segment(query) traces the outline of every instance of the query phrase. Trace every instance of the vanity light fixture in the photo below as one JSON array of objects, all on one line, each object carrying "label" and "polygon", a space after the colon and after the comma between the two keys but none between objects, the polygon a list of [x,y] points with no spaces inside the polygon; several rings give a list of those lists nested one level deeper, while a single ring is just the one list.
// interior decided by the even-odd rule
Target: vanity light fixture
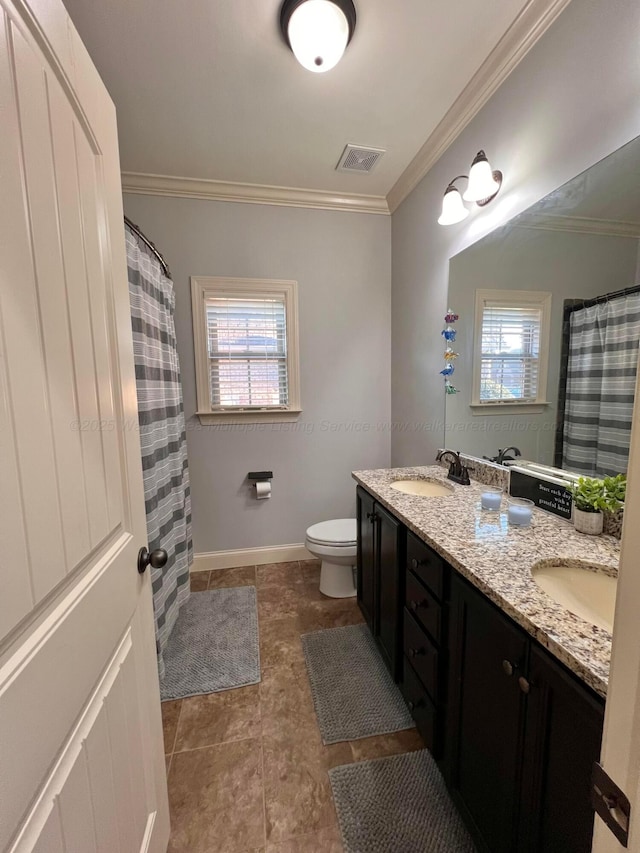
[{"label": "vanity light fixture", "polygon": [[[488,205],[497,195],[501,187],[503,176],[501,171],[492,170],[484,151],[480,150],[472,162],[469,175],[460,175],[453,179],[449,184],[445,192],[441,214],[438,220],[439,225],[448,225],[458,223],[468,216],[469,210],[464,206],[463,201],[473,202],[482,207]],[[467,188],[462,196],[454,183],[463,178],[468,180]]]},{"label": "vanity light fixture", "polygon": [[280,27],[285,40],[302,66],[311,71],[318,73],[328,71],[339,62],[354,33],[356,22],[356,11],[353,0],[284,0],[280,12]]},{"label": "vanity light fixture", "polygon": [[464,206],[461,194],[454,184],[457,180],[468,177],[461,175],[453,179],[448,186],[443,197],[442,211],[438,221],[439,224],[444,225],[456,224],[466,218],[469,214],[469,210]]}]

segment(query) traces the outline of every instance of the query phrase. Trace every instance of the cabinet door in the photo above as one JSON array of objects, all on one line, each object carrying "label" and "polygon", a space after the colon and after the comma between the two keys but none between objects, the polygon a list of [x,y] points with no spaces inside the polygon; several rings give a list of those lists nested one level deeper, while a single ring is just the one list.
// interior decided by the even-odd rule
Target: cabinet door
[{"label": "cabinet door", "polygon": [[374,500],[366,491],[357,487],[357,600],[362,613],[371,631],[375,635],[377,627],[375,618],[376,608],[375,569],[376,565],[375,544]]},{"label": "cabinet door", "polygon": [[401,586],[405,544],[403,538],[404,528],[398,521],[379,505],[375,504],[375,513],[377,532],[377,558],[378,620],[377,627],[378,643],[383,657],[393,677],[397,680],[400,667],[400,643],[401,611],[403,599],[403,591]]},{"label": "cabinet door", "polygon": [[531,652],[528,705],[524,755],[523,796],[518,850],[524,853],[588,853],[591,849],[594,815],[590,802],[590,781],[593,762],[599,759],[603,725],[604,702],[589,691],[543,650],[534,645]]},{"label": "cabinet door", "polygon": [[452,749],[447,768],[452,793],[470,827],[492,853],[510,853],[514,850],[519,789],[525,694],[520,689],[518,679],[526,664],[528,638],[520,629],[467,583],[455,576],[453,584],[451,624],[452,659],[451,664],[452,691],[450,711]]}]

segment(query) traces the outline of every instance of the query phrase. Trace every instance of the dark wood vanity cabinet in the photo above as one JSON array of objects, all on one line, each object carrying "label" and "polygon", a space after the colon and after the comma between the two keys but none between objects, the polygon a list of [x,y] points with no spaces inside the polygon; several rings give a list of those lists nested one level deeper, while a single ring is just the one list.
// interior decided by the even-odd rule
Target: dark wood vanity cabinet
[{"label": "dark wood vanity cabinet", "polygon": [[358,558],[357,563],[357,597],[360,608],[371,631],[376,640],[382,656],[394,679],[399,680],[401,673],[401,613],[404,584],[401,573],[404,561],[406,532],[404,526],[373,499],[365,490],[357,488],[357,501]]},{"label": "dark wood vanity cabinet", "polygon": [[359,607],[374,637],[377,631],[376,608],[376,528],[374,522],[374,512],[375,502],[372,496],[358,486],[356,495],[357,507],[357,599]]},{"label": "dark wood vanity cabinet", "polygon": [[358,526],[357,600],[383,657],[400,687],[426,744],[438,761],[452,796],[476,840],[477,848],[485,853],[589,853],[594,819],[589,796],[592,764],[599,758],[605,703],[424,542],[407,529],[363,488],[357,487]]},{"label": "dark wood vanity cabinet", "polygon": [[532,644],[529,666],[530,690],[527,699],[527,718],[523,754],[523,790],[519,823],[519,853],[583,853],[591,850],[594,816],[590,801],[590,781],[593,762],[599,759],[603,729],[604,701],[588,690],[537,644]]},{"label": "dark wood vanity cabinet", "polygon": [[402,688],[419,730],[435,759],[441,759],[444,748],[447,690],[448,651],[447,646],[449,595],[451,569],[431,548],[408,531],[405,568],[405,598],[403,616],[403,669]]},{"label": "dark wood vanity cabinet", "polygon": [[451,690],[449,736],[446,775],[455,800],[477,839],[485,840],[492,853],[509,853],[516,850],[515,842],[521,745],[525,718],[525,696],[519,688],[519,676],[526,671],[528,640],[521,630],[468,584],[456,577],[453,582],[452,599],[450,684]]},{"label": "dark wood vanity cabinet", "polygon": [[492,853],[590,853],[593,821],[589,792],[592,765],[599,757],[603,723],[604,702],[580,682],[518,626],[461,577],[455,576],[452,583],[451,648],[451,697],[445,772],[451,793],[481,847]]}]

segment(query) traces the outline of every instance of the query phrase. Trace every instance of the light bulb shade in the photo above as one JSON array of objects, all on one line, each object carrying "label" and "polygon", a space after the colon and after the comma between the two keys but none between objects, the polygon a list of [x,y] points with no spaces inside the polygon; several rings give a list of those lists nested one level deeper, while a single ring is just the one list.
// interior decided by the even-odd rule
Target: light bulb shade
[{"label": "light bulb shade", "polygon": [[489,200],[496,195],[500,188],[500,183],[495,177],[484,151],[479,151],[470,168],[468,184],[467,188],[463,195],[464,201],[479,202]]},{"label": "light bulb shade", "polygon": [[461,195],[455,187],[450,185],[444,194],[441,214],[437,222],[442,225],[448,225],[455,224],[466,218],[469,214],[468,209],[464,206]]},{"label": "light bulb shade", "polygon": [[314,72],[326,72],[335,66],[340,60],[352,36],[355,26],[356,13],[352,0],[285,0],[281,10],[281,27],[284,35],[295,56],[303,67]]}]

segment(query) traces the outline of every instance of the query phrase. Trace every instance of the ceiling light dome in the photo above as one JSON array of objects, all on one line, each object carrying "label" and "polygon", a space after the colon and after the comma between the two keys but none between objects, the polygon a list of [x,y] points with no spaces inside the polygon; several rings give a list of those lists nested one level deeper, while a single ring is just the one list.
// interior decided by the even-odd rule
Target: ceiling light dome
[{"label": "ceiling light dome", "polygon": [[354,32],[356,19],[356,11],[352,0],[284,0],[281,10],[280,19],[281,30],[287,42],[301,65],[312,72],[325,72],[334,67],[340,60]]}]

